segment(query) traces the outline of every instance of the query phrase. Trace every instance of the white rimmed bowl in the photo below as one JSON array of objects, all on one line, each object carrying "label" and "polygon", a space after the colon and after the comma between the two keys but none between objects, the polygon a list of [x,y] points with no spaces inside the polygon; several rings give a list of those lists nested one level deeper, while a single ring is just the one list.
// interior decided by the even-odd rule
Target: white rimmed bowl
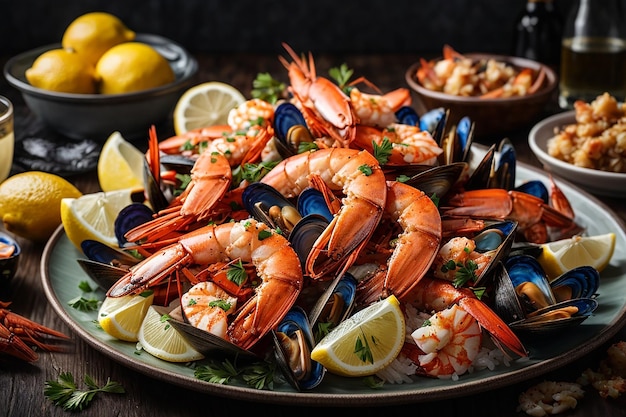
[{"label": "white rimmed bowl", "polygon": [[567,125],[576,123],[574,110],[552,115],[536,124],[529,133],[529,145],[532,151],[544,167],[546,171],[561,177],[579,186],[592,194],[608,196],[616,198],[626,198],[626,174],[608,172],[594,169],[579,167],[548,155],[547,146],[548,140],[556,135],[555,130]]}]

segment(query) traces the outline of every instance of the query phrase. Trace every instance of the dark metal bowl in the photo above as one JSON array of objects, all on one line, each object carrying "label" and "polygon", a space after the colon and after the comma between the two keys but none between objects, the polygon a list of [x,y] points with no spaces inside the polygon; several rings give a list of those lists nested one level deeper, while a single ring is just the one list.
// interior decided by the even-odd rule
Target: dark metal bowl
[{"label": "dark metal bowl", "polygon": [[171,112],[180,96],[190,85],[198,69],[197,61],[180,45],[161,36],[149,34],[137,34],[135,41],[149,44],[167,59],[175,74],[175,82],[155,88],[131,93],[107,95],[101,94],[76,94],[55,92],[33,87],[26,79],[25,72],[39,55],[51,49],[60,48],[60,44],[48,45],[25,52],[11,58],[4,67],[4,76],[11,85],[19,90],[30,110],[38,116],[49,126],[63,135],[75,139],[91,139],[102,144],[113,132],[118,131],[126,137],[146,136],[150,126],[164,120]]}]

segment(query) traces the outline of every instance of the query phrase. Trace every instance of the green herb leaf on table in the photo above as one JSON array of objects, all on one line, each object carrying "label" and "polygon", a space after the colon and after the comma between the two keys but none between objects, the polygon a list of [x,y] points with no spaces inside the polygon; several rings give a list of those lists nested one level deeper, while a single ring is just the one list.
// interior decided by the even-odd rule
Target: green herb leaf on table
[{"label": "green herb leaf on table", "polygon": [[86,374],[84,377],[84,383],[90,388],[87,390],[80,390],[75,382],[73,375],[69,372],[65,372],[60,374],[56,381],[50,380],[45,383],[44,393],[45,397],[52,401],[55,405],[60,406],[69,411],[78,411],[82,410],[89,405],[96,395],[101,392],[121,394],[126,392],[120,384],[109,379],[103,387],[99,387],[92,377]]}]

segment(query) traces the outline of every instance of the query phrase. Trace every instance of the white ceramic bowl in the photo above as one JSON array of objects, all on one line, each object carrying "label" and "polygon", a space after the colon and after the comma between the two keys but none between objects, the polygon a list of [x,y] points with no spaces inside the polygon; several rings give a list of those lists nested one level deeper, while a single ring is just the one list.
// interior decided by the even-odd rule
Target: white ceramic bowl
[{"label": "white ceramic bowl", "polygon": [[590,193],[618,198],[626,198],[626,173],[612,173],[588,168],[578,167],[574,165],[550,156],[547,150],[547,143],[549,139],[555,136],[555,129],[566,125],[575,123],[575,111],[568,111],[548,117],[537,124],[529,132],[529,146],[535,155],[543,165],[545,170],[576,184]]}]

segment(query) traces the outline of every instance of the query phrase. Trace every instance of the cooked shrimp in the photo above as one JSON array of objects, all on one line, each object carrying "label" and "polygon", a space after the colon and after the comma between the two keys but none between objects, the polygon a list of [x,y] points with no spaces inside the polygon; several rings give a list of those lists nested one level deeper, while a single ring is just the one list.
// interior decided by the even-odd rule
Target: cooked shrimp
[{"label": "cooked shrimp", "polygon": [[[478,277],[489,264],[491,258],[489,255],[481,253],[475,251],[476,244],[473,240],[465,237],[454,237],[442,246],[438,252],[433,265],[433,272],[435,277],[451,281],[455,281],[457,274],[462,267],[466,270],[473,270],[473,277]],[[470,261],[474,262],[476,268],[470,267]]]},{"label": "cooked shrimp", "polygon": [[181,296],[181,307],[188,322],[194,326],[223,338],[227,338],[228,316],[236,311],[237,302],[237,298],[231,296],[217,285],[212,282],[200,282],[194,286]]},{"label": "cooked shrimp", "polygon": [[416,344],[423,353],[417,356],[421,372],[427,375],[443,379],[451,378],[455,375],[460,376],[467,371],[480,351],[482,340],[482,331],[477,321],[467,312],[456,304],[449,308],[436,313],[425,322],[423,326],[415,330],[411,335]]}]

